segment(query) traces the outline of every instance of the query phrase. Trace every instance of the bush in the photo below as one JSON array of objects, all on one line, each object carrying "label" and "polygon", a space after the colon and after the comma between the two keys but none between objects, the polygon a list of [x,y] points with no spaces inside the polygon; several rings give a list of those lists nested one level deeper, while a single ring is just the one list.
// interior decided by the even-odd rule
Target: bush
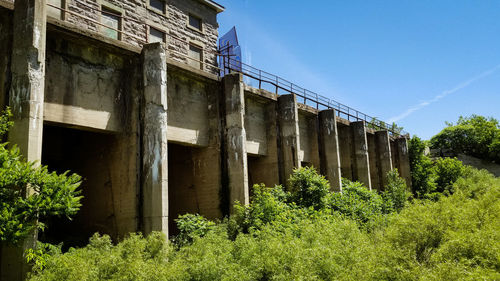
[{"label": "bush", "polygon": [[330,191],[329,183],[323,175],[318,174],[314,167],[303,167],[295,170],[288,181],[291,195],[291,200],[299,206],[306,207],[312,207],[317,210],[322,209],[325,205],[324,198]]},{"label": "bush", "polygon": [[426,143],[416,136],[413,136],[409,142],[409,155],[410,167],[412,182],[412,191],[413,195],[417,198],[426,198],[430,195],[434,193],[436,189],[432,167],[433,164],[431,159],[424,154]]},{"label": "bush", "polygon": [[339,213],[344,217],[355,221],[364,227],[371,228],[376,222],[380,220],[384,209],[384,201],[380,195],[375,191],[371,191],[369,190],[359,182],[352,182],[344,178],[342,181],[343,188],[342,193],[330,193],[327,199],[327,207]]},{"label": "bush", "polygon": [[465,172],[465,167],[462,162],[454,158],[438,158],[434,163],[434,169],[433,171],[435,175],[436,191],[442,193],[449,194],[453,193],[453,185]]},{"label": "bush", "polygon": [[[45,166],[38,167],[34,163],[24,161],[19,151],[16,147],[9,149],[6,143],[2,143],[0,149],[0,242],[15,244],[20,242],[31,232],[35,229],[44,229],[47,218],[51,216],[71,216],[76,214],[79,209],[81,197],[78,188],[82,177],[75,174],[71,175],[67,172],[62,174],[50,173]],[[9,120],[11,112],[7,111],[0,116],[0,137],[5,134],[12,124]]]},{"label": "bush", "polygon": [[215,223],[206,219],[202,216],[198,214],[187,214],[181,215],[175,221],[179,230],[179,233],[174,239],[175,244],[180,247],[188,244],[192,243],[195,238],[205,236],[208,232],[214,228]]},{"label": "bush", "polygon": [[386,176],[388,181],[383,193],[382,192],[382,197],[384,201],[384,207],[383,209],[384,213],[390,213],[395,211],[397,212],[401,211],[406,204],[408,199],[411,195],[406,185],[405,180],[400,177],[397,169],[388,172]]}]

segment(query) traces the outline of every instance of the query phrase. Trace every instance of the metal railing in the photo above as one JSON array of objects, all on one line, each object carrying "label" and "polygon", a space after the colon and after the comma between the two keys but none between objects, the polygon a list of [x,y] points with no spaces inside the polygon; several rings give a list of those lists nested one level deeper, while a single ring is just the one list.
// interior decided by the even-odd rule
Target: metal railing
[{"label": "metal railing", "polygon": [[388,130],[392,136],[406,135],[407,133],[394,127],[384,122],[339,102],[329,98],[306,89],[278,76],[254,67],[237,60],[228,55],[223,55],[223,65],[224,73],[233,72],[238,72],[252,80],[256,81],[258,88],[279,94],[283,92],[296,95],[299,101],[306,105],[312,106],[319,110],[332,108],[336,110],[338,116],[351,121],[365,121],[366,126],[378,130]]},{"label": "metal railing", "polygon": [[[319,109],[335,108],[338,116],[351,121],[365,121],[366,126],[378,130],[388,130],[393,136],[404,135],[408,133],[395,129],[386,123],[334,100],[308,90],[278,76],[251,66],[222,53],[224,49],[216,51],[203,49],[203,53],[207,53],[212,54],[217,57],[223,57],[223,64],[222,68],[214,64],[193,58],[186,54],[170,49],[169,53],[174,54],[199,63],[202,66],[206,66],[219,74],[228,72],[240,72],[245,76],[258,82],[259,89],[266,89],[265,86],[271,86],[276,94],[283,92],[294,94],[302,100],[303,104],[312,106]],[[47,6],[60,10],[63,13],[75,16],[102,27],[115,31],[119,34],[119,38],[123,38],[123,35],[135,39],[140,44],[144,44],[148,43],[148,25],[143,21],[112,13],[107,12],[79,1],[74,1],[78,4],[95,11],[105,13],[114,16],[119,17],[121,21],[120,28],[115,28],[107,25],[95,19],[83,15],[65,8],[48,3]],[[126,22],[133,22],[142,26],[145,32],[138,35],[125,32],[122,28]],[[189,42],[174,35],[165,33],[166,36],[173,40],[189,46]],[[62,20],[68,21],[68,16],[62,16]],[[167,40],[167,45],[172,41]]]}]

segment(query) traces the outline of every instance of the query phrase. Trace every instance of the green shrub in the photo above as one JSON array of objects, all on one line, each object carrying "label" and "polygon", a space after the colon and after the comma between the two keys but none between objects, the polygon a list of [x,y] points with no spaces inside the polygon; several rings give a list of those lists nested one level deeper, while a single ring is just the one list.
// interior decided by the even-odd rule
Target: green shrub
[{"label": "green shrub", "polygon": [[405,180],[400,177],[397,169],[388,172],[386,176],[388,180],[383,192],[382,197],[384,201],[384,205],[383,212],[386,213],[397,212],[401,211],[406,204],[408,199],[411,195],[407,188]]},{"label": "green shrub", "polygon": [[[47,218],[51,216],[65,216],[69,217],[76,214],[79,209],[81,197],[78,189],[81,179],[76,173],[71,175],[67,172],[62,174],[50,173],[45,166],[38,167],[35,163],[25,161],[16,147],[9,149],[4,142],[0,147],[0,242],[15,244],[20,242],[31,232],[35,229],[44,229]],[[0,138],[7,132],[12,124],[9,120],[11,113],[7,110],[0,117]]]},{"label": "green shrub", "polygon": [[434,170],[436,187],[436,191],[442,193],[449,194],[453,193],[453,185],[465,172],[465,167],[462,162],[454,158],[438,158],[434,163]]},{"label": "green shrub", "polygon": [[344,178],[342,181],[343,188],[342,193],[331,193],[327,198],[327,207],[339,213],[344,217],[355,221],[366,227],[370,228],[376,222],[381,219],[384,208],[384,201],[380,195],[375,191],[370,191],[362,184],[358,182],[352,182]]},{"label": "green shrub", "polygon": [[174,242],[179,246],[183,246],[192,243],[193,239],[197,237],[202,237],[206,235],[210,231],[215,227],[215,223],[206,219],[202,216],[198,214],[187,214],[181,215],[175,221],[179,230],[179,234],[175,237]]},{"label": "green shrub", "polygon": [[312,207],[318,210],[325,206],[324,198],[330,191],[329,183],[324,176],[318,174],[314,167],[303,167],[295,170],[288,181],[291,195],[291,200],[299,206],[306,207]]},{"label": "green shrub", "polygon": [[433,168],[432,167],[433,164],[431,159],[424,154],[426,143],[416,136],[413,136],[409,141],[409,155],[410,167],[412,183],[412,191],[413,195],[417,198],[427,198],[435,193],[436,187],[434,180]]}]

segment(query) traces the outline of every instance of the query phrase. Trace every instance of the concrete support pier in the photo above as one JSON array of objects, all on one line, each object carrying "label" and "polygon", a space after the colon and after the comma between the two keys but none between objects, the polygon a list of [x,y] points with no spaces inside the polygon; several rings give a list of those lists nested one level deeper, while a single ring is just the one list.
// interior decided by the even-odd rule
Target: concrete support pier
[{"label": "concrete support pier", "polygon": [[[11,64],[11,85],[9,93],[9,105],[12,109],[14,126],[10,129],[8,139],[11,144],[16,144],[24,158],[28,161],[36,161],[37,165],[41,162],[44,102],[46,31],[46,0],[17,0],[15,6],[13,24],[13,36]],[[0,246],[1,250],[0,280],[24,280],[26,274],[29,269],[23,256],[25,250],[34,246],[38,234],[34,232],[17,247],[5,244]],[[33,191],[26,190],[27,197]]]},{"label": "concrete support pier", "polygon": [[166,51],[164,45],[160,43],[152,43],[144,46],[142,54],[143,64],[143,80],[144,86],[142,110],[141,114],[142,124],[142,182],[143,230],[146,234],[152,231],[161,231],[168,235],[168,162],[167,151],[168,147],[167,134],[167,72]]},{"label": "concrete support pier", "polygon": [[386,178],[387,173],[393,169],[390,140],[389,132],[386,130],[382,130],[384,131],[379,131],[375,132],[376,143],[377,147],[377,152],[379,172],[380,183],[382,190],[384,189],[387,184],[387,176]]},{"label": "concrete support pier", "polygon": [[409,162],[408,146],[406,137],[400,137],[396,139],[397,155],[398,159],[399,167],[398,167],[400,175],[406,182],[408,188],[411,188],[411,176]]},{"label": "concrete support pier", "polygon": [[285,185],[287,185],[287,181],[295,168],[300,168],[299,150],[300,146],[299,127],[299,120],[297,104],[295,95],[291,94],[278,96],[278,107],[280,150],[280,182]]},{"label": "concrete support pier", "polygon": [[355,180],[362,182],[367,188],[371,190],[370,166],[369,161],[368,146],[365,123],[364,121],[359,121],[350,123],[353,134],[354,158],[355,162],[354,175]]},{"label": "concrete support pier", "polygon": [[229,187],[230,213],[233,213],[233,205],[236,200],[243,204],[248,205],[249,203],[248,169],[246,143],[246,135],[244,123],[245,104],[244,99],[244,89],[243,78],[241,74],[230,74],[223,77],[223,85],[225,112],[225,128],[224,132],[226,155],[226,162],[228,183]]},{"label": "concrete support pier", "polygon": [[336,113],[334,109],[319,111],[319,138],[320,160],[320,167],[321,173],[330,181],[330,187],[332,191],[342,191],[341,180],[340,153],[336,117]]}]

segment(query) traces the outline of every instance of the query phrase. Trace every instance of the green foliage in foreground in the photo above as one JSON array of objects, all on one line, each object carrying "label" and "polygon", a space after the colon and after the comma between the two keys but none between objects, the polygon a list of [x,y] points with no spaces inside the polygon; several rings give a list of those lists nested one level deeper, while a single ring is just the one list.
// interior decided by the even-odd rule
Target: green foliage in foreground
[{"label": "green foliage in foreground", "polygon": [[[381,195],[368,191],[358,184],[352,182],[345,190],[348,195],[325,195],[325,208],[304,207],[297,204],[296,197],[279,187],[271,188],[256,186],[253,200],[249,207],[239,207],[239,216],[215,225],[208,231],[192,236],[192,243],[179,248],[167,242],[161,234],[155,233],[146,238],[134,234],[114,247],[108,237],[95,235],[87,247],[71,250],[64,254],[58,253],[45,260],[45,270],[36,269],[30,280],[500,280],[500,178],[495,178],[486,172],[469,168],[453,184],[453,194],[440,197],[438,201],[415,200],[411,203],[403,202],[400,212],[389,212],[387,197],[406,198],[397,181],[392,181],[398,191]],[[191,218],[183,221],[187,224],[200,225],[200,220]],[[366,228],[367,222],[371,222],[374,227]],[[399,206],[400,200],[392,206]]]},{"label": "green foliage in foreground", "polygon": [[484,159],[490,159],[500,163],[500,124],[498,120],[477,115],[473,115],[469,117],[460,117],[456,125],[450,123],[439,133],[431,139],[430,144],[432,148],[450,150],[456,153],[462,153]]},{"label": "green foliage in foreground", "polygon": [[[43,229],[45,220],[51,216],[72,216],[79,210],[81,198],[77,189],[80,184],[81,178],[75,174],[70,175],[66,173],[62,174],[50,173],[45,166],[37,167],[34,163],[24,161],[17,148],[7,149],[7,144],[3,142],[0,146],[0,242],[15,244],[23,239],[36,228]],[[8,110],[0,116],[0,139],[6,133],[12,124],[9,120],[10,113]]]}]

